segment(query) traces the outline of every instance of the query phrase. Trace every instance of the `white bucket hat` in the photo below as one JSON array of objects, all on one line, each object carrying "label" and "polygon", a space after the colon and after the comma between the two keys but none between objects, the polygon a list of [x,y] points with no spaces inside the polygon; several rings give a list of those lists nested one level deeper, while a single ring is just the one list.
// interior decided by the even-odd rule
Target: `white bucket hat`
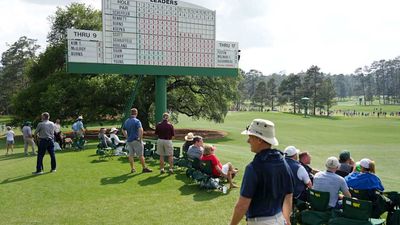
[{"label": "white bucket hat", "polygon": [[112,127],[110,131],[110,133],[112,133],[116,131],[117,131],[119,130],[114,127]]},{"label": "white bucket hat", "polygon": [[185,141],[193,141],[194,135],[192,132],[190,132],[184,137]]},{"label": "white bucket hat", "polygon": [[83,116],[78,116],[77,120],[83,120]]},{"label": "white bucket hat", "polygon": [[285,148],[284,153],[287,155],[285,156],[291,157],[299,153],[300,151],[294,146],[289,146]]},{"label": "white bucket hat", "polygon": [[274,123],[268,120],[260,119],[254,119],[251,124],[247,128],[247,129],[242,132],[241,133],[241,134],[246,135],[252,135],[257,137],[272,145],[276,146],[280,144],[279,143],[275,136],[275,127]]}]

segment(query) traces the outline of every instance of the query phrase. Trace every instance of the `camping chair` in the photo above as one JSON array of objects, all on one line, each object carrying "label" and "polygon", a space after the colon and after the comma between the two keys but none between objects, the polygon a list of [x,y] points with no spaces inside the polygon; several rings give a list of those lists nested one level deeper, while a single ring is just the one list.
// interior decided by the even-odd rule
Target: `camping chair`
[{"label": "camping chair", "polygon": [[400,225],[400,193],[395,191],[391,191],[389,192],[385,192],[383,193],[386,197],[390,199],[392,203],[391,208],[388,212],[386,222],[387,220],[387,225]]},{"label": "camping chair", "polygon": [[99,157],[99,160],[105,160],[107,158],[112,159],[113,153],[114,155],[114,150],[106,145],[105,145],[101,139],[99,139],[99,145],[98,143],[96,153]]},{"label": "camping chair", "polygon": [[333,218],[329,221],[329,225],[350,225],[348,224],[357,225],[377,225],[384,224],[385,220],[377,219],[370,218],[372,210],[372,201],[361,200],[345,197],[343,199],[343,212],[340,216]]},{"label": "camping chair", "polygon": [[305,210],[300,213],[301,219],[302,224],[307,225],[316,225],[327,224],[332,215],[331,208],[329,205],[330,196],[330,192],[324,192],[318,191],[311,189],[309,189],[308,193],[308,197],[310,206],[310,210]]},{"label": "camping chair", "polygon": [[381,193],[379,191],[370,189],[371,190],[360,190],[352,188],[349,188],[352,197],[362,200],[372,201],[372,211],[370,217],[375,218],[380,218],[380,217],[383,213],[388,211],[390,208],[391,203],[390,199],[386,197]]},{"label": "camping chair", "polygon": [[86,142],[84,139],[84,136],[80,136],[82,137],[74,137],[73,140],[72,147],[75,149],[79,150],[83,150],[84,148],[84,146]]},{"label": "camping chair", "polygon": [[144,157],[148,158],[149,157],[153,157],[154,159],[154,149],[153,151],[154,144],[150,141],[146,141],[144,145]]}]

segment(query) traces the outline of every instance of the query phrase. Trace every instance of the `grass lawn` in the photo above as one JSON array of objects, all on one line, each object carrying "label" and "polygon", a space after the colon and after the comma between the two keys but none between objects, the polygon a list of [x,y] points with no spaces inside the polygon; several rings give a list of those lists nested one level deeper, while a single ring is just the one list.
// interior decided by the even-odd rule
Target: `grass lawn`
[{"label": "grass lawn", "polygon": [[[148,174],[130,174],[127,159],[117,157],[108,161],[99,161],[95,153],[96,143],[90,141],[86,150],[78,152],[68,151],[57,153],[57,173],[38,176],[30,175],[35,168],[36,157],[23,157],[22,141],[18,141],[14,155],[4,157],[5,141],[3,137],[0,141],[0,224],[186,224],[226,224],[230,219],[234,205],[239,195],[239,189],[232,190],[226,195],[216,191],[207,191],[199,189],[198,185],[191,183],[182,171],[172,175],[161,175],[157,172],[158,162],[149,160],[148,163],[155,172]],[[183,116],[179,117],[180,123],[174,126],[178,128],[202,128],[228,131],[228,136],[222,139],[206,141],[217,146],[216,153],[222,162],[230,161],[242,171],[236,181],[240,185],[243,170],[253,156],[246,141],[247,137],[239,134],[254,118],[263,118],[275,121],[277,137],[280,142],[279,150],[289,145],[294,145],[303,150],[307,150],[313,155],[312,166],[323,170],[326,157],[337,156],[341,150],[348,149],[356,161],[366,156],[376,161],[377,175],[381,178],[386,190],[400,190],[399,160],[400,156],[400,119],[388,118],[311,118],[281,113],[230,112],[223,124],[216,124],[203,120],[195,121]],[[50,161],[47,154],[44,161],[45,170],[50,171]],[[182,142],[175,141],[175,146],[181,146]],[[141,168],[136,162],[137,169]]]}]

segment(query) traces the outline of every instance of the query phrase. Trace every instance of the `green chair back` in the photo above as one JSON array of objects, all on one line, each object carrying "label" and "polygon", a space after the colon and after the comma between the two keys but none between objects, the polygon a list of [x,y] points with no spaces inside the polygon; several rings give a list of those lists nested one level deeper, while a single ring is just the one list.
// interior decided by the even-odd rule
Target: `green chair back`
[{"label": "green chair back", "polygon": [[346,197],[344,197],[343,200],[343,217],[351,219],[360,220],[365,220],[367,221],[370,217],[372,209],[372,203],[369,201],[354,199]]},{"label": "green chair back", "polygon": [[180,158],[180,156],[181,148],[179,147],[173,147],[173,156],[176,158]]},{"label": "green chair back", "polygon": [[329,209],[329,207],[330,193],[328,192],[317,191],[313,189],[309,189],[309,193],[308,191],[310,204],[312,210],[319,211],[325,211]]},{"label": "green chair back", "polygon": [[211,160],[206,160],[202,161],[202,171],[206,174],[211,176],[212,174],[212,164]]}]

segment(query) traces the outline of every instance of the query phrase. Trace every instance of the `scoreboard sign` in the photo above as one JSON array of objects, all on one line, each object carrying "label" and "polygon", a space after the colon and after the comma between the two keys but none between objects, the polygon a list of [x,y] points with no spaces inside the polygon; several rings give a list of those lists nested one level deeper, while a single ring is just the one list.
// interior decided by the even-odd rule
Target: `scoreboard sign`
[{"label": "scoreboard sign", "polygon": [[76,62],[99,63],[103,63],[103,51],[102,32],[96,31],[81,30],[71,29],[67,29],[68,45],[68,60],[71,61]]},{"label": "scoreboard sign", "polygon": [[[102,0],[103,24],[103,32],[96,32],[97,39],[92,36],[81,38],[73,35],[77,30],[68,31],[69,47],[69,62],[95,62],[107,64],[126,65],[144,65],[177,67],[220,68],[238,68],[237,56],[238,52],[238,43],[228,42],[216,42],[216,12],[194,4],[174,0]],[[91,51],[78,53],[73,49],[86,49]],[[97,49],[91,49],[92,45],[96,45]]]}]

